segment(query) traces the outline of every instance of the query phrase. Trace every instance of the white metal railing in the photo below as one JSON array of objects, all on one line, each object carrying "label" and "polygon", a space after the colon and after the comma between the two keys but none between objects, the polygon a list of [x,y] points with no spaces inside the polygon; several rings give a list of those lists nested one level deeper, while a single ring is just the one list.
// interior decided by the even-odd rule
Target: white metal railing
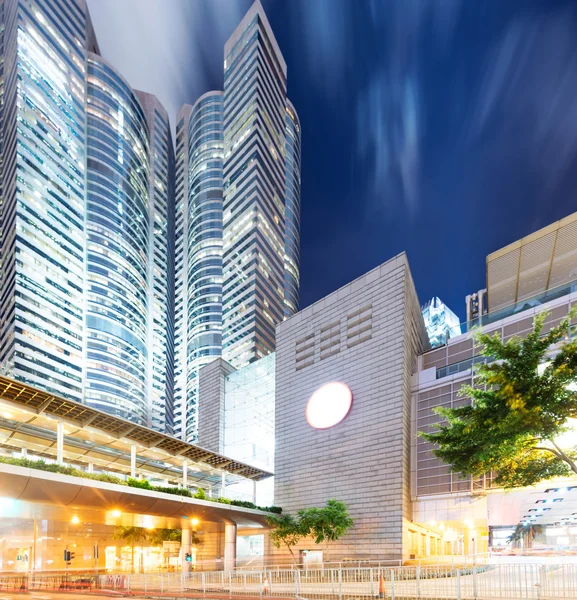
[{"label": "white metal railing", "polygon": [[199,596],[227,598],[234,596],[273,596],[287,598],[330,598],[342,600],[364,598],[443,600],[553,600],[577,598],[577,564],[494,564],[469,567],[425,566],[303,569],[268,569],[260,571],[245,571],[241,570],[163,574],[106,575],[84,575],[74,574],[54,575],[44,574],[0,575],[0,592],[19,590],[86,590],[93,589],[112,590],[139,595],[163,595],[176,597]]}]

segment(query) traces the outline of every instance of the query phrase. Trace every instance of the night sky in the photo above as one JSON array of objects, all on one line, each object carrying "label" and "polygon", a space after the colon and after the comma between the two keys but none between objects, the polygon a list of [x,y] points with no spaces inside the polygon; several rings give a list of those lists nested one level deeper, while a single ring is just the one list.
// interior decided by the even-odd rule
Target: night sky
[{"label": "night sky", "polygon": [[[464,319],[464,296],[484,286],[486,254],[577,210],[577,1],[543,0],[262,0],[288,66],[288,94],[300,114],[303,142],[301,256],[301,309],[398,253],[406,249],[421,303],[436,294]],[[223,45],[251,4],[247,0],[88,0],[103,56],[121,71],[132,86],[156,94],[172,116],[173,126],[178,107],[211,89],[222,89]]]}]

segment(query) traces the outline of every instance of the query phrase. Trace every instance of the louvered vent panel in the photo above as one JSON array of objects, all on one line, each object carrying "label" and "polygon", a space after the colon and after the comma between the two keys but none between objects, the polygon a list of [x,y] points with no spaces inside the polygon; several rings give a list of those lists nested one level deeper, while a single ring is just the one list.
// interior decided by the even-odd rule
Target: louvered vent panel
[{"label": "louvered vent panel", "polygon": [[499,308],[515,302],[517,277],[519,264],[520,249],[518,248],[488,262],[487,267],[488,292],[489,312]]}]

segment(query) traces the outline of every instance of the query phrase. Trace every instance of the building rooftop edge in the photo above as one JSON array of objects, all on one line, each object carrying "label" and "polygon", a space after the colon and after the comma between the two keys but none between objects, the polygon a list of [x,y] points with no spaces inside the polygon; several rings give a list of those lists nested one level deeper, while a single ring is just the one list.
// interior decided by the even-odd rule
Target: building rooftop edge
[{"label": "building rooftop edge", "polygon": [[[321,298],[312,304],[292,315],[277,325],[277,330],[281,329],[293,319],[299,315],[310,312],[312,313],[315,306],[326,299],[338,293],[346,288],[380,270],[394,261],[401,262],[394,267],[394,269],[404,265],[410,271],[407,255],[405,251],[403,251],[388,260],[338,288],[332,292]],[[411,282],[414,284],[411,276]]]},{"label": "building rooftop edge", "polygon": [[577,221],[577,211],[571,214],[523,237],[487,255],[486,261],[487,263],[509,252],[533,241],[549,233],[553,232],[570,223]]},{"label": "building rooftop edge", "polygon": [[259,15],[279,61],[285,77],[287,73],[287,66],[275,36],[260,0],[255,0],[249,9],[231,35],[225,44],[224,53],[226,58],[235,43],[236,43],[255,15]]}]

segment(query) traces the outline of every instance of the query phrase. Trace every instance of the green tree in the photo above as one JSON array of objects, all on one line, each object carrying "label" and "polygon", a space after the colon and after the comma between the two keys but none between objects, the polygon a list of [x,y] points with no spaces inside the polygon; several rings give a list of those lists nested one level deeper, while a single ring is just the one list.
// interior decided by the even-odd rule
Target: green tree
[{"label": "green tree", "polygon": [[350,516],[346,504],[331,498],[324,507],[319,508],[313,507],[305,509],[299,511],[296,517],[287,513],[267,517],[267,523],[272,528],[270,538],[274,546],[279,548],[283,545],[287,547],[296,565],[297,561],[292,548],[297,545],[301,539],[312,535],[316,544],[324,543],[327,547],[330,543],[339,539],[353,527],[354,521]]},{"label": "green tree", "polygon": [[143,572],[143,562],[142,549],[145,543],[149,541],[149,533],[145,528],[129,526],[119,526],[115,528],[113,536],[114,539],[122,540],[131,546],[132,553],[131,560],[131,571],[135,573],[134,556],[134,552],[135,546],[139,546],[141,549],[140,562],[140,572]]},{"label": "green tree", "polygon": [[165,541],[181,542],[182,534],[182,529],[157,528],[148,532],[147,538],[149,542],[152,546],[162,546]]},{"label": "green tree", "polygon": [[349,513],[347,505],[343,502],[333,499],[329,499],[325,507],[317,508],[310,508],[299,511],[299,516],[302,530],[307,532],[307,535],[312,535],[316,544],[324,544],[327,551],[329,545],[343,536],[354,526],[354,522]]},{"label": "green tree", "polygon": [[490,335],[477,330],[473,334],[474,341],[481,346],[481,355],[493,360],[480,366],[476,372],[474,386],[463,386],[459,394],[470,399],[472,404],[453,408],[438,408],[434,411],[447,421],[431,433],[419,432],[421,437],[437,445],[436,455],[451,466],[452,470],[467,475],[478,476],[492,472],[498,485],[508,488],[531,485],[551,477],[577,475],[577,448],[560,443],[560,438],[577,415],[577,344],[571,338],[571,319],[577,316],[576,307],[556,326],[543,335],[543,328],[548,312],[542,312],[535,317],[532,331],[524,338],[513,337],[503,343],[498,334]]},{"label": "green tree", "polygon": [[287,513],[279,515],[272,515],[267,518],[267,523],[272,530],[270,533],[270,540],[276,548],[281,548],[283,545],[287,547],[292,557],[294,565],[298,562],[294,554],[293,549],[304,536],[305,538],[308,532],[302,530],[302,526],[299,519]]}]

